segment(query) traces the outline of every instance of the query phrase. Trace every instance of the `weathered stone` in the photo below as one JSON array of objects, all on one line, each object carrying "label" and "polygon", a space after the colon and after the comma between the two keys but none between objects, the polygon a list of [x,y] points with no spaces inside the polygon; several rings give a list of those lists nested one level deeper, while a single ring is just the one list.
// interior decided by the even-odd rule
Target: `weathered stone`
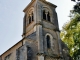
[{"label": "weathered stone", "polygon": [[[56,5],[50,3],[45,0],[32,0],[30,4],[23,10],[25,14],[23,21],[23,35],[22,35],[23,37],[21,41],[20,41],[4,53],[1,55],[0,60],[2,59],[2,60],[6,59],[4,60],[67,60],[65,59],[69,60],[69,58],[68,49],[66,45],[61,41],[59,33],[60,32],[59,30],[58,21],[57,14],[55,10],[56,9]],[[5,57],[7,56],[11,53],[10,57],[8,58]],[[47,37],[48,35],[48,39]]]}]

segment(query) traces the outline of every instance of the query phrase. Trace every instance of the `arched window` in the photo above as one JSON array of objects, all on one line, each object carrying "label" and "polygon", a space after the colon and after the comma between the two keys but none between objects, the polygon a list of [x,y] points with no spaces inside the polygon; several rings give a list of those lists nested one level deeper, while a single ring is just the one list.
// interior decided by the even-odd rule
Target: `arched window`
[{"label": "arched window", "polygon": [[29,15],[29,25],[31,22],[31,17]]},{"label": "arched window", "polygon": [[50,23],[50,13],[48,11],[47,17],[47,19]]},{"label": "arched window", "polygon": [[46,17],[45,10],[43,10],[43,19],[46,20]]},{"label": "arched window", "polygon": [[48,34],[46,38],[47,42],[47,48],[50,48],[51,46],[50,40],[50,36]]},{"label": "arched window", "polygon": [[46,11],[44,9],[43,12],[43,19],[49,21],[50,23],[50,15],[49,11],[44,12]]},{"label": "arched window", "polygon": [[29,47],[27,47],[27,60],[32,60],[32,49]]},{"label": "arched window", "polygon": [[29,16],[29,25],[33,20],[34,22],[34,16],[33,11]]}]

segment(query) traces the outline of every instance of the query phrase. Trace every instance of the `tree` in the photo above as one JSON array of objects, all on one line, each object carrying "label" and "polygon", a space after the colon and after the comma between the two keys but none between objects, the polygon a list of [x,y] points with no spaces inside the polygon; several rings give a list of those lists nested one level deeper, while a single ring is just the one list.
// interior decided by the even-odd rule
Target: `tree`
[{"label": "tree", "polygon": [[79,13],[80,15],[80,2],[77,2],[75,6],[72,8],[74,8],[74,12]]},{"label": "tree", "polygon": [[[80,51],[79,53],[80,49],[80,8],[75,8],[76,5],[79,4],[80,4],[80,3],[78,3],[74,6],[74,8],[72,12],[71,11],[72,16],[69,22],[64,25],[60,35],[63,42],[68,46],[69,50],[70,56],[72,56],[74,60],[76,60],[76,58],[79,54],[80,56]],[[79,7],[79,6],[78,5],[78,7]]]}]

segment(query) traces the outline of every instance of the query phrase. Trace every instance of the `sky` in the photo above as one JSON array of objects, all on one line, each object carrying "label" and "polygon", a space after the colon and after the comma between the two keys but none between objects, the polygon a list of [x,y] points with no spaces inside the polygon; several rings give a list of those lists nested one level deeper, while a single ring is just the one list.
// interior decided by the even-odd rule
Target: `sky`
[{"label": "sky", "polygon": [[[21,37],[22,34],[23,28],[23,20],[24,14],[23,9],[28,5],[31,0],[0,0],[0,55],[3,53],[15,44],[22,39],[22,35]],[[65,23],[71,19],[68,17],[70,13],[69,14],[70,10],[74,7],[73,6],[75,3],[69,0],[47,0],[50,2],[56,5],[57,5],[56,12],[57,12],[59,25],[60,31],[62,28],[62,27],[64,24]]]}]

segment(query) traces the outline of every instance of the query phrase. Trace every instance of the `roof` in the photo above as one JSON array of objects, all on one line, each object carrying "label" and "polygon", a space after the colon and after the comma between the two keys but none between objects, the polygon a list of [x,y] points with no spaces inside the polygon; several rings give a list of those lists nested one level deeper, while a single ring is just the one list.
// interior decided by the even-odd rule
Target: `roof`
[{"label": "roof", "polygon": [[24,38],[21,39],[23,40],[21,40],[15,44],[10,48],[2,54],[0,55],[0,59],[1,58],[3,54],[4,54],[14,47],[21,42],[22,42],[22,46],[23,46],[23,42],[25,38],[27,39],[28,40],[32,40],[26,37],[24,37]]},{"label": "roof", "polygon": [[[44,3],[55,7],[56,9],[57,6],[47,1],[39,0],[43,2],[44,2]],[[32,1],[28,4],[28,7],[27,5],[23,11],[24,13],[26,10],[35,0],[34,0]]]},{"label": "roof", "polygon": [[56,7],[54,8],[58,7],[52,3],[49,3],[51,2],[40,0],[43,2],[50,5]]},{"label": "roof", "polygon": [[26,10],[35,0],[34,0],[32,1],[28,4],[28,7],[27,5],[23,11],[24,13]]},{"label": "roof", "polygon": [[2,54],[1,53],[0,57],[8,51],[18,44],[23,41],[24,38],[15,44],[10,48]]}]

